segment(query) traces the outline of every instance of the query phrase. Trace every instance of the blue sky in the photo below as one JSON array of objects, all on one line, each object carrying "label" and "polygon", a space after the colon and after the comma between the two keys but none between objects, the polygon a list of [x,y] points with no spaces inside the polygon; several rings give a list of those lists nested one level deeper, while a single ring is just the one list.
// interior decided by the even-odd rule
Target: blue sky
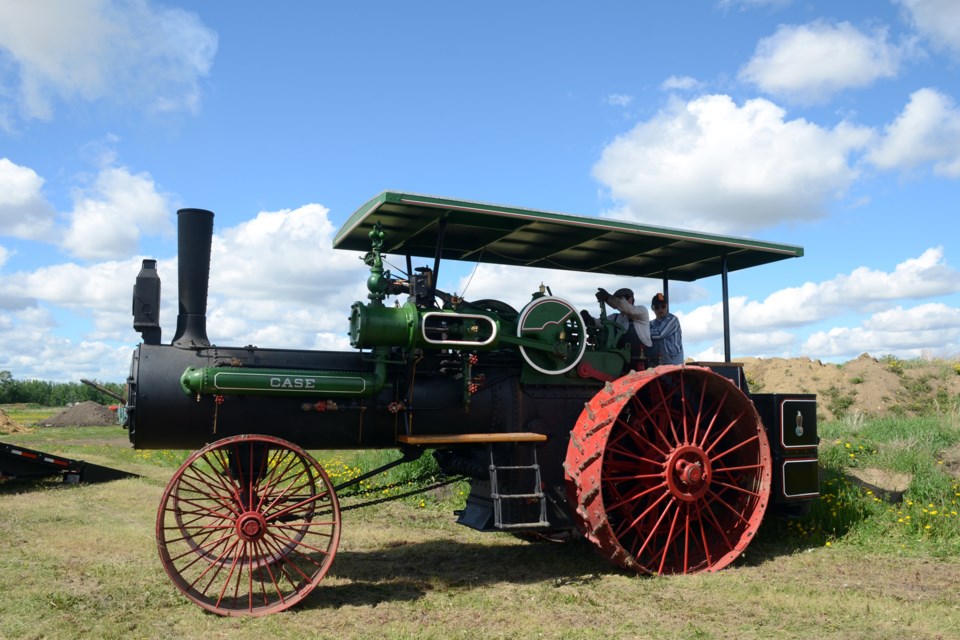
[{"label": "blue sky", "polygon": [[[130,290],[143,257],[157,258],[163,283],[163,338],[172,338],[176,315],[176,209],[202,207],[216,212],[207,333],[217,344],[345,350],[349,303],[364,297],[364,271],[356,254],[331,250],[334,231],[366,200],[389,189],[699,230],[804,246],[805,257],[730,275],[733,356],[796,357],[842,362],[862,354],[953,358],[960,354],[960,252],[956,212],[960,194],[960,4],[952,0],[710,0],[679,2],[262,2],[196,3],[143,0],[0,0],[0,367],[18,378],[123,380],[139,336],[132,329]],[[441,287],[473,299],[497,297],[521,307],[541,281],[578,306],[594,309],[594,288],[629,286],[644,300],[660,289],[659,282],[461,264],[444,270]],[[671,285],[671,308],[682,320],[687,356],[708,360],[723,357],[719,278]]]}]

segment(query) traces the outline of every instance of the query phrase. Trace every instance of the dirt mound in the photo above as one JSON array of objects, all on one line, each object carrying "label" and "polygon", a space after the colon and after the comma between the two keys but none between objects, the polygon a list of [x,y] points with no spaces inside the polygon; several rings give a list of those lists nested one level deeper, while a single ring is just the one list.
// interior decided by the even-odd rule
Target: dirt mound
[{"label": "dirt mound", "polygon": [[0,433],[9,434],[26,432],[30,430],[11,418],[0,408]]},{"label": "dirt mound", "polygon": [[37,426],[48,427],[87,426],[117,426],[117,415],[106,407],[91,401],[86,401],[72,406],[57,414],[37,423]]},{"label": "dirt mound", "polygon": [[812,393],[817,395],[818,411],[828,418],[837,418],[858,412],[868,416],[881,416],[889,414],[908,415],[922,413],[937,405],[943,410],[949,410],[960,396],[960,362],[944,360],[921,360],[902,361],[890,358],[876,359],[865,353],[856,359],[843,364],[832,364],[806,358],[781,359],[742,358],[744,369],[751,391],[757,393]]}]

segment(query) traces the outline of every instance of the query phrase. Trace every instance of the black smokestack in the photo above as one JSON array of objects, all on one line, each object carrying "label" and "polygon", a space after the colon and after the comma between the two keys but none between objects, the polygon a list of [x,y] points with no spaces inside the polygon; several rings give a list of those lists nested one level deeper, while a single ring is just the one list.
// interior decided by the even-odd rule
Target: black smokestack
[{"label": "black smokestack", "polygon": [[179,295],[179,312],[176,331],[172,342],[174,346],[186,348],[210,345],[206,332],[206,309],[214,213],[206,210],[190,208],[178,210],[178,239],[179,267],[178,271]]}]

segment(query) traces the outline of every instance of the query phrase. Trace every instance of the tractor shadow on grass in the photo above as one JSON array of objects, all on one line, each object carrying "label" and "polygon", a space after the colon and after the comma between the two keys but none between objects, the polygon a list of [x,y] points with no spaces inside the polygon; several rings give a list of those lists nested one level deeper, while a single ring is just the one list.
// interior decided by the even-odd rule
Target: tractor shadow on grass
[{"label": "tractor shadow on grass", "polygon": [[[328,576],[304,603],[304,608],[325,608],[345,606],[366,606],[395,601],[414,601],[425,596],[428,592],[447,589],[471,589],[501,582],[522,584],[552,581],[558,586],[591,582],[607,575],[631,575],[599,557],[592,545],[582,540],[560,543],[523,543],[495,545],[441,539],[395,545],[386,548],[369,551],[339,551]],[[346,579],[349,584],[329,584]]]},{"label": "tractor shadow on grass", "polygon": [[[582,539],[561,543],[527,543],[483,544],[445,539],[435,539],[419,542],[395,543],[386,548],[367,551],[339,551],[328,576],[301,606],[308,609],[336,608],[343,606],[372,606],[387,602],[415,601],[434,591],[482,588],[496,583],[529,584],[546,582],[558,586],[587,584],[612,576],[624,576],[639,580],[649,579],[613,565],[598,554],[592,544]],[[731,566],[751,567],[796,553],[800,547],[797,539],[768,534],[761,536]]]}]

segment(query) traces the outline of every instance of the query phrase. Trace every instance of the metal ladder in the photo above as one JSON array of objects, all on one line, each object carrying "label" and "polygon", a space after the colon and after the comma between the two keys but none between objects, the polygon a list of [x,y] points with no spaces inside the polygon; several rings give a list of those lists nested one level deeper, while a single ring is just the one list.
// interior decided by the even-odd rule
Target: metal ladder
[{"label": "metal ladder", "polygon": [[[500,530],[542,527],[549,526],[546,511],[546,499],[542,489],[541,475],[535,445],[527,444],[532,454],[531,465],[497,465],[494,444],[490,443],[488,447],[489,456],[490,492],[494,508],[494,526]],[[512,509],[508,507],[507,513],[522,520],[505,522],[504,517],[504,501],[508,501],[508,505],[514,501],[531,503],[537,501],[539,508],[539,519],[527,519],[536,517],[534,508],[524,508],[528,505],[519,505]],[[501,484],[507,490],[516,492],[506,493],[501,491]]]}]

